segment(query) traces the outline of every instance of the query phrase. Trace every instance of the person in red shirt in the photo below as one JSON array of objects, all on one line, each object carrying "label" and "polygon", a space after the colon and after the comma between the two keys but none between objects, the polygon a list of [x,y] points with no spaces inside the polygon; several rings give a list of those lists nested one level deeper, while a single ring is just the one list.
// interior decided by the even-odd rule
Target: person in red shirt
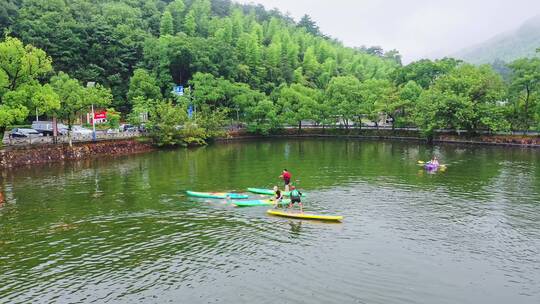
[{"label": "person in red shirt", "polygon": [[289,191],[289,187],[291,179],[291,173],[286,169],[284,169],[282,173],[282,175],[280,175],[280,178],[282,178],[284,182],[285,187],[285,191],[287,192]]}]

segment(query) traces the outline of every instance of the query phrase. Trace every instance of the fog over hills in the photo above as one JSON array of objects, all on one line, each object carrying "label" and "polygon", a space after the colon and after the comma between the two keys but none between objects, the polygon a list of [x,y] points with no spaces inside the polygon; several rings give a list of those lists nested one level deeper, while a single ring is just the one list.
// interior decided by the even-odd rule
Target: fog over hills
[{"label": "fog over hills", "polygon": [[515,30],[500,34],[484,42],[462,50],[450,56],[459,58],[471,63],[479,64],[486,63],[491,63],[498,60],[509,62],[521,57],[530,57],[537,56],[536,49],[540,48],[540,14],[523,23],[520,27]]}]

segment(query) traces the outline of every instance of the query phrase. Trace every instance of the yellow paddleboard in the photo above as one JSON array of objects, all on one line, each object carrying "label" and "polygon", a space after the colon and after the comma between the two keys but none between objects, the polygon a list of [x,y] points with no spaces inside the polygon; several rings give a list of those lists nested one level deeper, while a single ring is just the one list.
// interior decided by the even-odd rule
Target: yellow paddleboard
[{"label": "yellow paddleboard", "polygon": [[267,210],[267,214],[278,216],[291,218],[304,219],[314,220],[331,221],[341,221],[343,218],[343,216],[333,216],[319,215],[303,213],[295,213],[283,211],[275,209],[271,209]]}]

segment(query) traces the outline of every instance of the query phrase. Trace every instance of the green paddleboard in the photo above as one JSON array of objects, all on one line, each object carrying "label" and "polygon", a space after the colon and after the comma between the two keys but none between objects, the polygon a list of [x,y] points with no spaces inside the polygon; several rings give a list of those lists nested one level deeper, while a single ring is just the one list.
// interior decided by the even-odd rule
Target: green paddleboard
[{"label": "green paddleboard", "polygon": [[[248,188],[247,191],[253,193],[267,195],[273,195],[275,194],[273,190],[272,189],[254,188]],[[285,196],[289,196],[290,194],[290,192],[283,192],[281,193]],[[304,197],[307,195],[304,193],[302,193],[302,197]]]},{"label": "green paddleboard", "polygon": [[[268,206],[272,206],[274,205],[274,201],[270,199],[266,199],[268,200],[258,200],[238,201],[233,201],[232,204],[238,207],[247,207]],[[285,199],[280,202],[280,205],[287,205],[291,202],[289,201],[291,200]]]}]

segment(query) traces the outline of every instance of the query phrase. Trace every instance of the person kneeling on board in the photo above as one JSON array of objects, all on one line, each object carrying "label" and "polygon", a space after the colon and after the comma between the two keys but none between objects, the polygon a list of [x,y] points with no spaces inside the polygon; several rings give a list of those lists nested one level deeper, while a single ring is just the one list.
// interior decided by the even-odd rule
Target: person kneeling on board
[{"label": "person kneeling on board", "polygon": [[303,205],[301,201],[302,192],[301,194],[301,192],[297,190],[295,186],[291,186],[291,190],[290,195],[291,202],[289,205],[289,209],[293,209],[292,208],[295,203],[299,203],[298,204],[300,208],[300,212],[303,213]]},{"label": "person kneeling on board", "polygon": [[279,189],[278,186],[274,186],[274,188],[273,188],[275,196],[273,200],[274,200],[274,209],[277,209],[281,203],[283,198],[283,194],[282,193]]}]

